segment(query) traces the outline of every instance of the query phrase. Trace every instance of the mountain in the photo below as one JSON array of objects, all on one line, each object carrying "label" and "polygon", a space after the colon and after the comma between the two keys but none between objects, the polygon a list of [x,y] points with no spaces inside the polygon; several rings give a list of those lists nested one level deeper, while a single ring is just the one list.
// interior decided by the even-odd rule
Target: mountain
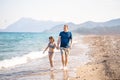
[{"label": "mountain", "polygon": [[1,28],[0,32],[45,32],[52,33],[50,32],[54,33],[62,31],[63,29],[64,24],[68,24],[69,28],[70,31],[75,32],[82,34],[120,34],[120,17],[119,19],[115,19],[104,22],[98,22],[88,21],[81,24],[75,24],[71,22],[67,23],[61,22],[45,21],[40,21],[34,20],[30,18],[21,18],[21,19],[10,25],[5,29],[3,31]]},{"label": "mountain", "polygon": [[106,26],[119,26],[120,24],[120,17],[119,19],[115,19],[108,21],[103,24]]},{"label": "mountain", "polygon": [[[120,34],[120,19],[114,19],[109,21],[103,22],[98,22],[88,21],[81,24],[75,24],[71,22],[72,23],[65,23],[69,25],[69,30],[73,32],[76,32],[82,34]],[[62,31],[63,29],[64,24],[59,24],[61,25],[57,25],[50,29],[51,30],[47,30],[44,32],[53,32],[51,33],[55,32],[54,33]]]},{"label": "mountain", "polygon": [[60,24],[64,23],[65,22],[60,22],[46,21],[42,21],[34,20],[30,18],[21,18],[21,19],[10,25],[5,29],[4,30],[0,30],[2,32],[41,32],[48,29],[48,30],[57,25]]},{"label": "mountain", "polygon": [[90,28],[100,27],[109,26],[109,27],[114,26],[119,26],[120,24],[120,19],[112,19],[114,20],[110,20],[105,22],[98,22],[88,21],[84,23],[80,24],[79,23],[79,27]]},{"label": "mountain", "polygon": [[71,22],[67,23],[66,23],[58,25],[55,26],[49,30],[45,30],[44,32],[51,32],[49,33],[54,32],[54,33],[62,31],[63,29],[64,24],[70,25],[69,26],[69,30],[72,31],[77,29],[78,27],[79,29],[78,25]]},{"label": "mountain", "polygon": [[82,24],[80,24],[78,29],[74,30],[74,32],[77,32],[81,34],[120,34],[120,19],[114,19],[109,21],[103,22],[93,22],[89,21]]}]

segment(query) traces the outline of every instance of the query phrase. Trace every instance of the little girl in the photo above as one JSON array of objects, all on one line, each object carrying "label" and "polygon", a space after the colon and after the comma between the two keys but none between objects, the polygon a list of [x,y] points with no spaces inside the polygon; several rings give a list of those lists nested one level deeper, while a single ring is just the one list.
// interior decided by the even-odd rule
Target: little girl
[{"label": "little girl", "polygon": [[48,50],[49,55],[48,53],[50,63],[51,69],[51,70],[55,69],[53,67],[53,63],[54,51],[55,47],[56,49],[56,44],[54,43],[54,39],[51,35],[49,38],[49,42],[47,47],[46,48],[43,53],[49,48],[49,52]]}]

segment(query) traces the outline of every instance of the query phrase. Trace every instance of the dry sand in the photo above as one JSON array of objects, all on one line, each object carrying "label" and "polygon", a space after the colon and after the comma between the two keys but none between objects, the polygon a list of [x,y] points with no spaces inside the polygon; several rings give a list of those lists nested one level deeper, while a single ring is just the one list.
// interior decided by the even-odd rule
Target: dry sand
[{"label": "dry sand", "polygon": [[110,35],[100,36],[96,35],[98,36],[88,36],[84,38],[84,42],[89,44],[90,48],[90,53],[89,55],[91,58],[93,60],[85,65],[78,67],[77,71],[76,78],[72,78],[69,80],[120,80],[120,36],[118,35]]}]

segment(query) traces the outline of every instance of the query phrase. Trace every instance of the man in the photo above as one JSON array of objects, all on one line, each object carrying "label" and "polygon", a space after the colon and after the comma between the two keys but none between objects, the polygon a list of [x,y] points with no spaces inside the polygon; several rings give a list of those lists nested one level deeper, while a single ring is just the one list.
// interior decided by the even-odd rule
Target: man
[{"label": "man", "polygon": [[68,58],[70,51],[70,50],[72,46],[72,33],[68,31],[68,25],[64,25],[64,31],[60,32],[57,44],[57,46],[58,50],[60,45],[61,57],[63,68],[65,71],[67,68],[68,62]]}]

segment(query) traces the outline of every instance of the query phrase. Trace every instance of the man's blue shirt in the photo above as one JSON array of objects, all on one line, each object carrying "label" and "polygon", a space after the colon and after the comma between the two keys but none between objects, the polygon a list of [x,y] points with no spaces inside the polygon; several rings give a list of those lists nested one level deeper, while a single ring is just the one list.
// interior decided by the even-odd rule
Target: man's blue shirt
[{"label": "man's blue shirt", "polygon": [[61,38],[61,42],[60,47],[69,48],[70,47],[69,42],[72,38],[72,33],[70,32],[66,32],[62,31],[62,33],[61,31],[59,35]]}]

